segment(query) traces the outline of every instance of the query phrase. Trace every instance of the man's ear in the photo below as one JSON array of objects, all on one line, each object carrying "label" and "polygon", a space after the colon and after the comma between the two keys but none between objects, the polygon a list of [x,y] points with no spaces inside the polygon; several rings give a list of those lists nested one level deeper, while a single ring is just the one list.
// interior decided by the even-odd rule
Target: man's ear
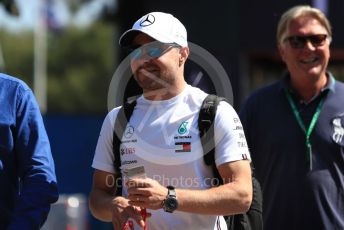
[{"label": "man's ear", "polygon": [[189,55],[190,51],[188,47],[182,47],[180,50],[179,65],[183,65],[186,61]]}]

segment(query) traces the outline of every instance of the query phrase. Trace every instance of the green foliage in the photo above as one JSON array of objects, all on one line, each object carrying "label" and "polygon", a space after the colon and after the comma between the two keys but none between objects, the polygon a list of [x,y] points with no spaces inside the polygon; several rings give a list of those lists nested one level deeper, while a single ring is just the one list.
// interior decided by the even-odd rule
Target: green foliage
[{"label": "green foliage", "polygon": [[9,34],[2,30],[0,30],[0,44],[2,48],[2,52],[5,64],[5,72],[10,75],[15,76],[25,81],[29,86],[33,86],[33,66],[34,62],[33,53],[33,37],[31,32],[24,31],[19,34]]},{"label": "green foliage", "polygon": [[[48,41],[47,59],[48,92],[48,113],[103,113],[107,111],[107,93],[110,82],[115,69],[114,60],[115,47],[114,38],[114,27],[108,24],[99,22],[90,27],[82,29],[73,27],[67,28],[65,30],[56,32],[49,32]],[[6,34],[1,31],[0,40],[3,50],[7,73],[20,77],[32,87],[34,54],[33,53],[33,32],[25,32],[18,34]]]},{"label": "green foliage", "polygon": [[49,97],[49,111],[86,112],[90,113],[106,111],[107,101],[107,90],[114,70],[113,37],[113,31],[103,24],[99,23],[87,30],[79,30],[71,29],[65,32],[70,36],[54,36],[50,37],[51,44],[49,48],[48,68],[49,72]]}]

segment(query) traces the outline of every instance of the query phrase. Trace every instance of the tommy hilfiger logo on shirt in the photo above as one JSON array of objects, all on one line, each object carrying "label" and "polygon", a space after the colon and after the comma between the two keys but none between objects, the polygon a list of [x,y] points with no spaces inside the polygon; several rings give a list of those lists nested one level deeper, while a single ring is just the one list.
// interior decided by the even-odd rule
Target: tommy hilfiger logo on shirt
[{"label": "tommy hilfiger logo on shirt", "polygon": [[191,152],[191,142],[176,142],[175,145],[175,152]]}]

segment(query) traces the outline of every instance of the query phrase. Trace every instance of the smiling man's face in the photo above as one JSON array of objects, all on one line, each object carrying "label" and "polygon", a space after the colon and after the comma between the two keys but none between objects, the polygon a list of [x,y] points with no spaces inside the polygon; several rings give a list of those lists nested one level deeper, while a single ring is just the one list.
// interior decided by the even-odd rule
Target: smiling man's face
[{"label": "smiling man's face", "polygon": [[[304,47],[295,48],[291,46],[290,42],[287,40],[281,44],[280,43],[279,49],[281,56],[283,60],[286,64],[292,78],[298,78],[303,77],[308,78],[313,77],[314,79],[318,79],[326,74],[326,70],[330,56],[329,46],[330,42],[328,38],[321,45],[315,46],[310,40],[306,40]],[[296,36],[306,37],[314,35],[319,35],[328,34],[325,28],[315,17],[309,16],[302,16],[298,18],[291,21],[288,28],[288,32],[287,37]]]}]

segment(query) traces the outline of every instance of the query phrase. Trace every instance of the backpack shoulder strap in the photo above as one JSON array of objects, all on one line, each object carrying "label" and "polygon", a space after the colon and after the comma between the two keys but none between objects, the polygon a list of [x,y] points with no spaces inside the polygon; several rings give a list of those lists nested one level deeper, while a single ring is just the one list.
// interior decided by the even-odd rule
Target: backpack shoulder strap
[{"label": "backpack shoulder strap", "polygon": [[216,114],[218,104],[222,101],[223,101],[227,100],[225,98],[209,94],[204,100],[201,107],[199,112],[198,123],[199,133],[204,153],[204,160],[207,166],[208,165],[212,165],[214,161],[214,150],[215,146],[214,135],[214,125],[213,125]]},{"label": "backpack shoulder strap", "polygon": [[[120,166],[121,166],[120,153],[120,146],[122,142],[121,140],[124,132],[136,105],[136,99],[132,99],[134,100],[127,101],[120,109],[117,115],[114,126],[113,139],[113,145],[114,163],[115,171],[119,173],[119,179],[121,179]],[[122,183],[115,183],[119,186],[118,187],[116,191],[116,195],[118,195],[122,194],[122,189],[119,185]]]},{"label": "backpack shoulder strap", "polygon": [[201,107],[199,112],[198,123],[199,133],[203,149],[204,155],[204,160],[206,165],[212,166],[213,170],[214,176],[219,179],[219,182],[222,183],[222,179],[219,174],[215,164],[214,165],[215,159],[215,153],[214,126],[214,122],[216,114],[218,104],[222,101],[226,100],[225,98],[214,95],[208,95],[204,100]]}]

